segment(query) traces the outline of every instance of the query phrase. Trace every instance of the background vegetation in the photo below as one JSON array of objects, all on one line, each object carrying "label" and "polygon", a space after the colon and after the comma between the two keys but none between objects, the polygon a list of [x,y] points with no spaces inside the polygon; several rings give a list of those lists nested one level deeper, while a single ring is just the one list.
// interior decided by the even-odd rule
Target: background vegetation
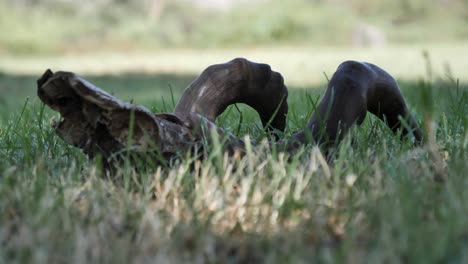
[{"label": "background vegetation", "polygon": [[[196,1],[48,0],[0,0],[0,263],[394,263],[468,263],[468,77],[468,2],[461,0],[401,0],[397,1],[331,0],[248,1],[226,8],[199,6]],[[284,76],[289,89],[288,127],[285,136],[303,127],[312,113],[312,104],[323,94],[329,78],[341,61],[352,59],[373,62],[387,70],[397,79],[411,109],[428,138],[423,146],[414,147],[409,138],[401,141],[381,122],[369,114],[361,127],[352,129],[344,141],[327,156],[315,144],[307,145],[292,157],[278,152],[261,143],[250,148],[245,157],[235,159],[222,153],[216,143],[205,159],[195,160],[192,156],[161,168],[149,162],[136,169],[123,163],[113,176],[102,174],[100,159],[87,160],[79,150],[67,145],[56,136],[49,123],[59,116],[37,100],[35,81],[46,69],[74,71],[120,98],[143,105],[155,112],[170,112],[184,88],[208,65],[226,61],[239,56],[269,64]],[[219,126],[239,137],[247,136],[263,142],[258,116],[248,107],[239,104],[240,111],[231,106],[217,121]]]},{"label": "background vegetation", "polygon": [[211,9],[195,5],[193,0],[149,0],[145,1],[93,0],[74,1],[66,0],[46,0],[42,1],[24,0],[1,0],[0,5],[0,51],[10,53],[60,53],[74,51],[104,50],[115,49],[121,50],[144,49],[151,50],[170,47],[200,48],[262,46],[274,46],[288,44],[343,46],[356,44],[356,38],[363,34],[376,34],[390,43],[432,42],[436,41],[451,42],[468,39],[468,2],[463,0],[391,0],[379,1],[357,0],[290,0],[250,1],[235,5],[228,9]]}]

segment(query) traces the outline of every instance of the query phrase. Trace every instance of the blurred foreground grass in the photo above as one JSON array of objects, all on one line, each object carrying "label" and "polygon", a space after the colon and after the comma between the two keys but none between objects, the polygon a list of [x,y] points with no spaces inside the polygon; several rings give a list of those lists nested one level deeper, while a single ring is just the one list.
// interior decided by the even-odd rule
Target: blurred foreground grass
[{"label": "blurred foreground grass", "polygon": [[[74,57],[63,59],[39,58],[1,61],[0,92],[0,263],[271,263],[309,263],[313,261],[327,263],[402,263],[466,263],[468,259],[468,178],[465,174],[468,170],[468,89],[464,67],[464,45],[442,50],[430,49],[433,73],[430,77],[419,47],[408,53],[398,50],[390,52],[365,51],[345,53],[327,49],[314,51],[297,49],[237,52],[194,53],[173,51],[155,55]],[[329,77],[341,60],[357,58],[379,64],[397,77],[409,104],[422,126],[434,128],[435,144],[414,148],[408,140],[400,142],[383,123],[369,115],[361,128],[352,130],[327,161],[319,149],[311,144],[290,158],[263,145],[254,146],[242,159],[232,159],[216,150],[200,162],[187,157],[167,168],[149,166],[138,171],[123,165],[114,176],[117,180],[113,182],[100,172],[98,160],[87,161],[80,151],[63,143],[52,131],[49,120],[56,115],[41,105],[35,95],[35,81],[45,68],[72,70],[123,99],[142,104],[154,111],[171,111],[183,88],[207,65],[240,56],[268,63],[285,75],[286,83],[290,85],[288,132],[296,130],[305,124],[312,110],[310,103],[322,94],[326,85],[325,72]],[[240,113],[231,106],[217,123],[225,129],[240,136],[247,134],[257,137],[259,120],[249,108],[241,107],[244,123],[239,124]],[[449,61],[451,75],[444,67],[444,61]],[[153,63],[146,70],[144,62]]]}]

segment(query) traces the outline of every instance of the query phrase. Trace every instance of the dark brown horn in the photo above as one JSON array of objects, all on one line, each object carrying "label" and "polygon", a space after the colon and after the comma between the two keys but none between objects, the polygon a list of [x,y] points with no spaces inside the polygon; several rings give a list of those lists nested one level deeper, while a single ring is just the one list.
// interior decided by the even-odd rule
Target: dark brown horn
[{"label": "dark brown horn", "polygon": [[264,127],[268,125],[272,128],[284,131],[286,124],[286,116],[288,109],[287,99],[288,93],[281,74],[271,70],[270,66],[266,64],[255,63],[242,58],[238,58],[226,63],[209,66],[197,79],[193,81],[185,91],[177,105],[175,110],[175,114],[182,119],[189,120],[195,127],[199,119],[196,115],[204,117],[209,121],[214,123],[216,118],[231,104],[240,103],[244,103],[255,109],[259,114]]},{"label": "dark brown horn", "polygon": [[[376,115],[381,119],[386,121],[389,127],[395,132],[402,129],[402,135],[410,134],[414,136],[416,145],[422,142],[422,133],[413,117],[410,114],[407,106],[397,83],[394,78],[385,71],[377,66],[372,64],[353,61],[346,61],[340,65],[329,82],[327,90],[317,109],[318,112],[312,116],[305,130],[299,132],[294,135],[295,139],[300,143],[314,140],[319,143],[327,142],[332,143],[338,141],[353,124],[361,124],[365,117],[368,111]],[[407,126],[403,125],[400,119],[406,120]]]}]

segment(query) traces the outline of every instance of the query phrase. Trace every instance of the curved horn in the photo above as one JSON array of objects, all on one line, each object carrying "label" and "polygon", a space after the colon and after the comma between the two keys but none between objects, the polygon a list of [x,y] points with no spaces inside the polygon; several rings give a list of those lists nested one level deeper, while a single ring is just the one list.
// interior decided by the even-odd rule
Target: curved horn
[{"label": "curved horn", "polygon": [[216,118],[230,105],[236,103],[244,103],[255,109],[259,114],[264,127],[270,125],[272,128],[284,131],[286,124],[286,116],[288,109],[287,100],[288,92],[281,74],[271,70],[270,66],[266,64],[255,63],[242,58],[238,58],[226,63],[209,66],[197,79],[193,81],[185,91],[178,103],[175,110],[175,114],[183,120],[187,120],[196,126],[199,119],[193,116],[199,115],[214,123]]},{"label": "curved horn", "polygon": [[[306,129],[295,134],[294,138],[301,143],[307,142],[312,139],[319,143],[328,142],[332,142],[340,140],[347,130],[355,123],[360,125],[364,119],[368,110],[369,111],[388,123],[386,124],[395,132],[403,128],[402,135],[410,134],[414,136],[416,145],[422,142],[422,133],[413,117],[410,114],[407,106],[397,83],[394,78],[385,71],[377,66],[369,63],[352,61],[346,61],[339,66],[330,81],[326,92],[318,107],[317,112],[311,117]],[[404,118],[409,126],[404,126],[400,121],[400,118]]]}]

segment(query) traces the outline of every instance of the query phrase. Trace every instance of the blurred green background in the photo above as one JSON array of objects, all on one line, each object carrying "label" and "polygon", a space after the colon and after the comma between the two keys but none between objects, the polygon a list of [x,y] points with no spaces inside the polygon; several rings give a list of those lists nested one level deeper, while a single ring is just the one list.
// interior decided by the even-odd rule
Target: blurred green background
[{"label": "blurred green background", "polygon": [[86,0],[79,1],[66,0],[1,0],[0,5],[0,54],[62,54],[72,52],[86,52],[100,50],[152,50],[164,48],[197,48],[268,47],[282,45],[294,45],[372,47],[393,44],[425,42],[449,42],[466,41],[468,37],[468,0],[384,0],[380,1],[360,0],[205,0]]},{"label": "blurred green background", "polygon": [[[144,106],[155,112],[171,112],[185,88],[209,65],[226,62],[236,57],[244,57],[253,61],[267,63],[276,71],[281,73],[289,90],[289,128],[293,131],[302,128],[311,112],[310,98],[319,99],[324,93],[330,78],[340,63],[347,60],[356,60],[374,63],[389,72],[399,83],[410,108],[416,113],[417,120],[423,120],[423,113],[434,110],[441,122],[449,121],[456,127],[458,123],[452,120],[462,120],[452,132],[461,135],[457,129],[465,131],[468,87],[468,0],[197,0],[0,0],[0,147],[9,151],[5,157],[11,158],[10,147],[1,146],[12,127],[16,127],[23,114],[31,109],[42,114],[43,105],[36,96],[36,81],[47,68],[56,71],[73,71],[119,98]],[[236,108],[230,107],[218,124],[229,132],[239,127],[239,136],[252,132],[252,124],[259,121],[253,110],[245,106],[240,106],[241,112],[248,112],[245,119]],[[46,119],[56,114],[47,108]],[[242,126],[234,126],[238,120],[244,120]],[[20,142],[12,136],[11,142]]]},{"label": "blurred green background", "polygon": [[[122,94],[115,94],[126,99],[143,99],[135,102],[144,104],[167,93],[171,85],[175,91],[180,91],[207,66],[228,61],[236,57],[244,57],[254,61],[268,63],[273,69],[282,73],[289,87],[323,87],[327,80],[342,61],[351,59],[372,62],[384,68],[400,81],[415,81],[427,78],[427,63],[431,64],[431,77],[468,83],[468,1],[464,0],[272,0],[43,0],[0,0],[0,94],[3,104],[18,104],[28,96],[35,97],[34,80],[47,69],[73,71],[86,77],[113,75],[124,76],[132,73],[152,76],[169,75],[172,79],[154,83],[154,89],[150,94],[147,90],[136,93],[129,90]],[[117,85],[136,88],[142,84],[134,83],[102,84],[105,89],[111,90]],[[429,62],[421,55],[427,51]]]},{"label": "blurred green background", "polygon": [[[468,83],[468,1],[464,0],[270,0],[15,0],[0,0],[0,105],[19,106],[28,97],[35,98],[35,79],[47,69],[73,71],[87,78],[104,76],[121,81],[100,83],[104,89],[113,90],[117,87],[128,87],[117,90],[116,96],[146,105],[152,105],[164,95],[170,94],[170,87],[179,95],[187,84],[209,65],[224,62],[239,57],[270,64],[273,69],[282,73],[289,88],[324,88],[327,79],[341,62],[351,59],[372,62],[384,68],[400,81],[416,81],[428,78],[428,63],[430,63],[431,78]],[[162,80],[145,83],[125,81],[128,74],[140,76],[163,76]],[[430,55],[427,61],[422,55],[423,51]],[[137,87],[149,87],[142,90]]]}]

